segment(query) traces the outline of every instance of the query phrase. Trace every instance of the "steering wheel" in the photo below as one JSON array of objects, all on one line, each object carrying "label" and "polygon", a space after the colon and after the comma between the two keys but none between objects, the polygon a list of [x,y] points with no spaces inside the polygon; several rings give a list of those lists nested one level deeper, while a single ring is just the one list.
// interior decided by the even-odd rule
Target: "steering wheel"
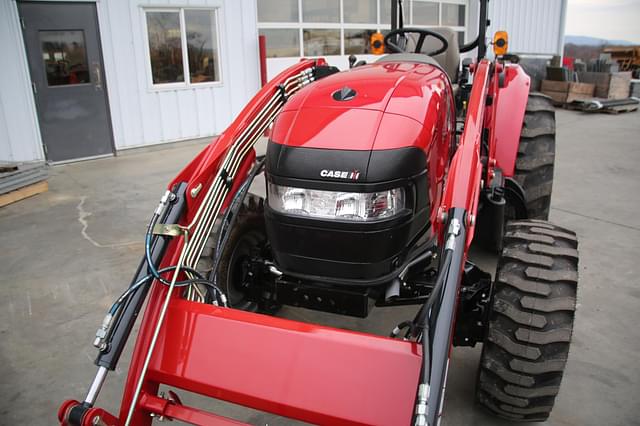
[{"label": "steering wheel", "polygon": [[[431,56],[436,56],[446,51],[449,47],[448,42],[444,36],[436,32],[427,29],[419,28],[400,28],[390,31],[384,38],[384,44],[387,49],[394,53],[405,53],[406,41],[406,33],[415,33],[419,35],[418,41],[416,42],[415,53],[421,53],[422,47],[426,38],[429,37],[433,37],[440,41],[442,45],[439,49],[424,54]],[[391,40],[397,36],[398,39],[402,38],[404,41],[403,46]]]}]

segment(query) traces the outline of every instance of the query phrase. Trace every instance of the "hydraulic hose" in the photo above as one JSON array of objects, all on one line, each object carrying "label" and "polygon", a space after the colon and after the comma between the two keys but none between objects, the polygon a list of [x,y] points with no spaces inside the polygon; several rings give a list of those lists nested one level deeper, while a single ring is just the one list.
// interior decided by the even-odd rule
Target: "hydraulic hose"
[{"label": "hydraulic hose", "polygon": [[[207,285],[222,295],[223,293],[220,288],[210,281],[204,278],[204,276],[194,269],[182,266],[184,267],[180,268],[197,277],[196,279],[192,279],[181,281],[175,284],[176,286],[180,287],[196,283]],[[108,313],[114,314],[122,303],[138,288],[154,278],[153,274],[148,274],[129,287],[114,303]],[[160,274],[176,270],[176,266],[170,266],[156,271]]]},{"label": "hydraulic hose", "polygon": [[239,211],[251,185],[256,176],[263,168],[266,158],[264,158],[258,161],[232,200],[222,221],[216,245],[215,257],[211,272],[209,274],[209,278],[213,283],[217,283],[216,276],[222,252],[222,248],[226,245],[230,234],[227,230],[231,230],[235,224]]}]

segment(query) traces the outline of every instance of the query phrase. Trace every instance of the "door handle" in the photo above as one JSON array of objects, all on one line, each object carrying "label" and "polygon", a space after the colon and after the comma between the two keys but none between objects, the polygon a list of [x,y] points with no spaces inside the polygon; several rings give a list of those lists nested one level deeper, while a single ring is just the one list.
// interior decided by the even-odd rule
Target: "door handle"
[{"label": "door handle", "polygon": [[94,62],[93,65],[94,76],[95,86],[94,86],[96,90],[102,90],[101,68],[99,62]]}]

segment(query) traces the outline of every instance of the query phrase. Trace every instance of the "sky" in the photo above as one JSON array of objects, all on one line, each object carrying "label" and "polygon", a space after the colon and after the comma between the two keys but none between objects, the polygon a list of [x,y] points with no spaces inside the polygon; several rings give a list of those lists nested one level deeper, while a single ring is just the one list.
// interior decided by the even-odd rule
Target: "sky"
[{"label": "sky", "polygon": [[606,39],[624,40],[635,43],[640,44],[640,0],[568,0],[566,27],[565,34],[587,36]]}]

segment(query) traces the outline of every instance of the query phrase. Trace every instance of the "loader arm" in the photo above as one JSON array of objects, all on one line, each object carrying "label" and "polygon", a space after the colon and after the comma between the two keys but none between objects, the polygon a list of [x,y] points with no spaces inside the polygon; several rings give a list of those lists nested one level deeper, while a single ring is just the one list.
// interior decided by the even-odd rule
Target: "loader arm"
[{"label": "loader arm", "polygon": [[444,395],[455,326],[461,280],[469,246],[473,238],[481,183],[482,165],[480,158],[480,147],[485,124],[486,101],[490,86],[491,62],[482,59],[475,67],[473,88],[470,96],[463,134],[451,164],[444,189],[443,201],[440,207],[438,227],[441,245],[440,267],[438,281],[430,301],[422,307],[414,323],[423,329],[422,340],[424,357],[416,407],[416,425],[437,425],[442,412]]}]

